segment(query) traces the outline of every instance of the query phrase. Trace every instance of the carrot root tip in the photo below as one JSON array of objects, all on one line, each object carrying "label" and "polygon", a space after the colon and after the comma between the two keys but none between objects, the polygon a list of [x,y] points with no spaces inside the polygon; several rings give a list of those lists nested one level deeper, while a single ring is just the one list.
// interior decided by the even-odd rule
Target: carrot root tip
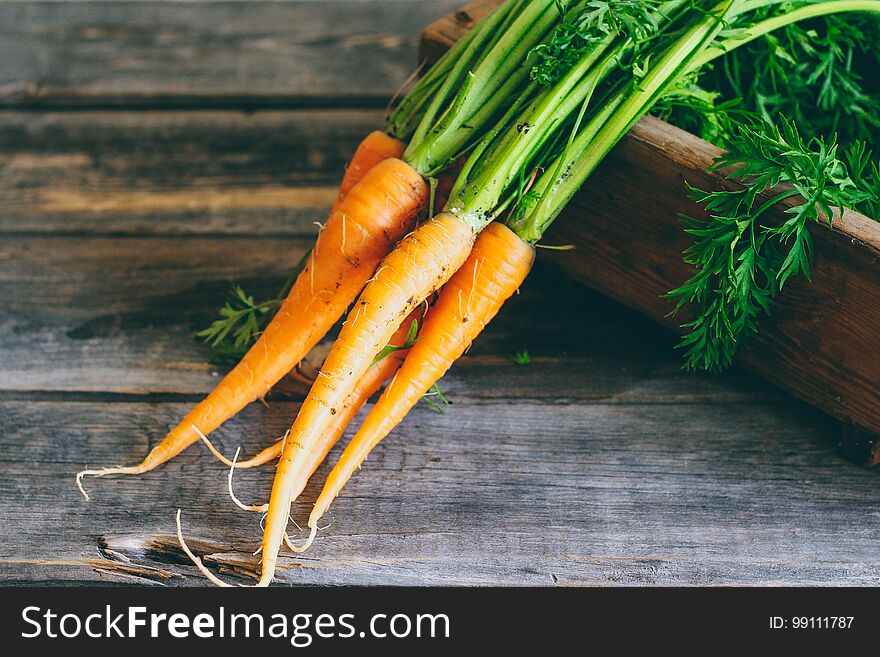
[{"label": "carrot root tip", "polygon": [[178,508],[176,516],[177,535],[179,543],[182,549],[201,573],[214,584],[219,587],[225,587],[232,588],[233,585],[223,581],[211,572],[204,564],[201,559],[192,552],[186,543],[183,536],[181,522],[181,510]]},{"label": "carrot root tip", "polygon": [[145,470],[139,466],[116,466],[93,470],[85,470],[81,471],[76,474],[76,484],[79,490],[86,500],[90,501],[90,497],[85,490],[82,483],[83,478],[87,476],[100,477],[116,474],[141,474]]},{"label": "carrot root tip", "polygon": [[235,463],[220,452],[216,447],[195,425],[190,425],[213,456],[226,466],[231,468],[244,469],[248,469],[262,465],[273,459],[283,448],[284,442],[288,433],[286,433],[279,446],[275,446],[277,451],[273,451],[272,448],[267,448],[260,452],[256,455],[246,460]]},{"label": "carrot root tip", "polygon": [[214,457],[228,467],[234,467],[234,463],[231,461],[220,452],[207,437],[204,433],[199,430],[194,424],[190,424],[191,427]]},{"label": "carrot root tip", "polygon": [[303,553],[310,547],[314,540],[318,529],[317,524],[309,524],[310,532],[308,537],[302,545],[298,546],[294,545],[285,532],[284,540],[290,550],[296,553]]},{"label": "carrot root tip", "polygon": [[238,447],[232,460],[227,478],[227,483],[228,493],[234,504],[242,510],[261,513],[265,513],[268,509],[268,504],[256,505],[246,505],[241,502],[234,493],[233,484],[233,477],[236,467],[236,463],[241,450],[242,448]]}]

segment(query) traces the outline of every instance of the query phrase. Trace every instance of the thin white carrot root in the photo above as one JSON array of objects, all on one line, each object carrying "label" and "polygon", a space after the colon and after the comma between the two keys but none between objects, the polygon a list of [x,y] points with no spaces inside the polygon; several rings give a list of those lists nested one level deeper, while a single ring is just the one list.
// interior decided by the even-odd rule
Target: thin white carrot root
[{"label": "thin white carrot root", "polygon": [[236,506],[242,510],[263,513],[268,512],[268,503],[260,505],[246,505],[241,502],[234,493],[233,486],[233,476],[235,469],[235,465],[242,448],[238,447],[233,458],[227,479],[228,485],[228,492],[230,497]]},{"label": "thin white carrot root", "polygon": [[211,453],[216,458],[223,464],[230,468],[234,467],[240,469],[249,469],[267,463],[278,456],[283,449],[289,432],[289,429],[280,440],[280,445],[274,445],[261,451],[256,455],[245,461],[235,463],[223,455],[205,435],[195,426],[191,425],[194,430]]},{"label": "thin white carrot root", "polygon": [[194,564],[200,572],[214,584],[219,587],[232,587],[234,586],[221,580],[215,575],[203,564],[202,560],[198,557],[190,550],[183,537],[181,522],[181,511],[179,508],[176,515],[177,535],[181,548]]},{"label": "thin white carrot root", "polygon": [[[227,477],[227,487],[229,496],[237,507],[245,511],[262,513],[260,525],[263,530],[268,506],[268,502],[261,505],[246,505],[234,494],[233,477],[241,450],[240,445],[236,450],[232,460],[227,459],[197,427],[191,425],[201,440],[215,457],[230,468]],[[205,575],[211,582],[220,587],[232,587],[232,585],[222,581],[205,566],[202,560],[189,549],[183,537],[181,525],[181,510],[177,511],[177,533],[179,542],[183,550],[201,573]],[[287,533],[284,534],[284,541],[291,551],[298,553],[304,552],[312,543],[316,535],[317,527],[311,527],[310,535],[301,546],[294,545]],[[302,529],[294,519],[288,516],[290,520],[297,529],[302,531]],[[262,545],[252,555],[257,556],[262,550]],[[286,441],[290,432],[286,432],[282,440]],[[88,497],[80,484],[80,490]],[[79,474],[77,480],[78,486],[80,479]]]},{"label": "thin white carrot root", "polygon": [[[268,502],[261,505],[247,505],[241,502],[234,492],[233,481],[233,477],[241,447],[237,448],[234,456],[231,462],[229,462],[230,468],[227,478],[228,489],[228,493],[234,504],[239,508],[245,511],[263,513],[260,523],[261,529],[264,529],[264,523],[268,509]],[[285,541],[292,550],[296,552],[301,551],[294,547],[291,542],[289,536],[285,533]],[[288,516],[290,521],[298,530],[302,531],[302,529],[292,517]],[[252,554],[256,555],[262,551],[262,545],[257,551]],[[210,442],[202,435],[203,440],[210,446]],[[285,434],[284,440],[286,440],[287,434]]]},{"label": "thin white carrot root", "polygon": [[[261,532],[265,531],[265,522],[267,517],[267,513],[263,513],[259,522]],[[262,552],[262,545],[260,545],[257,550],[253,554],[254,557]]]},{"label": "thin white carrot root", "polygon": [[195,425],[190,425],[212,454],[222,463],[228,467],[234,467],[234,463],[231,461],[220,452],[216,448],[213,444]]},{"label": "thin white carrot root", "polygon": [[290,550],[297,553],[303,553],[310,547],[316,536],[317,530],[317,525],[310,525],[310,532],[308,537],[301,546],[294,546],[288,535],[285,532],[284,541]]},{"label": "thin white carrot root", "polygon": [[102,477],[107,475],[118,474],[142,474],[142,469],[137,466],[117,466],[115,467],[108,467],[96,470],[85,470],[81,471],[76,474],[76,484],[79,490],[86,500],[89,501],[90,497],[85,490],[82,484],[82,479],[86,476]]}]

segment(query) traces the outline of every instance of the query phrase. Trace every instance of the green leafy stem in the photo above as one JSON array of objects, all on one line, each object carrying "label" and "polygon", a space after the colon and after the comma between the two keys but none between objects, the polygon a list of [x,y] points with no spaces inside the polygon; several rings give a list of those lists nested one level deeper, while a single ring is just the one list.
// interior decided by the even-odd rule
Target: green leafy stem
[{"label": "green leafy stem", "polygon": [[[686,218],[686,230],[695,240],[685,253],[685,261],[698,269],[691,279],[667,295],[677,302],[676,311],[690,303],[693,318],[682,326],[688,330],[678,346],[685,351],[686,368],[719,371],[729,366],[742,339],[757,332],[759,317],[768,314],[775,299],[788,280],[801,274],[809,281],[812,249],[811,226],[817,222],[831,223],[835,215],[847,207],[880,219],[880,170],[863,142],[853,142],[841,151],[834,139],[827,142],[821,137],[802,138],[793,122],[781,117],[778,125],[766,123],[755,129],[744,127],[730,139],[726,153],[714,162],[712,169],[735,168],[726,178],[740,182],[735,190],[705,191],[691,188],[692,198],[705,207],[709,218]],[[767,211],[784,207],[782,222],[774,223],[766,220]]]}]

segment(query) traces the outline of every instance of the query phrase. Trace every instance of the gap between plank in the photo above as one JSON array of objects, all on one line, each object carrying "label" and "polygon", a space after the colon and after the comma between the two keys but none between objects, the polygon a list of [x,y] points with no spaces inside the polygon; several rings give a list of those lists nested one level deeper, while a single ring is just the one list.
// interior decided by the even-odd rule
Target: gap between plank
[{"label": "gap between plank", "polygon": [[49,111],[57,112],[72,111],[196,111],[219,110],[252,113],[262,111],[285,110],[351,110],[384,109],[388,107],[389,97],[382,95],[347,95],[320,97],[259,95],[227,96],[169,95],[150,96],[129,95],[82,97],[74,95],[55,95],[47,97],[0,98],[0,111],[40,112]]},{"label": "gap between plank", "polygon": [[[202,400],[208,393],[131,392],[65,390],[0,390],[0,402],[14,402],[124,403],[196,403]],[[658,399],[654,400],[617,398],[607,396],[585,397],[545,397],[535,396],[508,398],[511,405],[526,403],[543,406],[564,406],[571,405],[600,407],[639,406],[643,407],[676,406],[749,406],[753,407],[770,406],[774,407],[803,405],[793,398],[784,399],[776,398],[764,400],[748,399]],[[500,405],[505,399],[492,395],[472,394],[467,399],[467,406]],[[305,396],[283,393],[274,393],[273,402],[300,403]]]}]

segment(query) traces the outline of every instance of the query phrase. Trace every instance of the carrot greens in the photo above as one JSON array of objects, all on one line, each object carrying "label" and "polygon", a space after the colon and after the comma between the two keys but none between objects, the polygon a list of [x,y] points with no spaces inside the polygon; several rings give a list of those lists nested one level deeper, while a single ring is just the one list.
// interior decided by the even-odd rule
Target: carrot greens
[{"label": "carrot greens", "polygon": [[[684,351],[686,368],[719,371],[729,366],[741,342],[758,332],[760,319],[769,315],[774,301],[790,277],[803,276],[809,281],[812,250],[811,228],[816,221],[832,222],[835,213],[847,207],[880,221],[880,175],[878,165],[866,143],[880,142],[880,51],[876,46],[880,32],[880,3],[875,0],[767,3],[757,9],[751,26],[725,34],[697,60],[702,64],[713,63],[691,74],[690,91],[680,99],[671,95],[661,101],[658,116],[695,132],[728,150],[711,168],[736,169],[726,177],[740,184],[735,190],[690,190],[692,197],[706,209],[708,219],[686,218],[685,228],[694,241],[683,257],[697,269],[693,277],[667,295],[676,303],[675,312],[689,303],[693,318],[681,326],[687,331],[679,346]],[[765,219],[768,209],[782,207],[787,217],[780,225],[770,225]],[[854,15],[828,12],[862,12]],[[804,22],[785,24],[793,18]]]},{"label": "carrot greens", "polygon": [[[690,369],[720,370],[730,365],[740,341],[758,331],[758,318],[769,313],[774,300],[790,277],[801,275],[809,279],[812,244],[810,225],[820,221],[831,222],[834,214],[846,207],[880,218],[880,171],[862,142],[854,142],[843,151],[835,141],[826,142],[822,137],[802,138],[794,123],[781,117],[779,125],[766,124],[757,129],[743,128],[728,141],[727,153],[717,160],[712,169],[736,166],[735,172],[727,177],[742,184],[735,190],[703,191],[691,188],[692,197],[707,209],[708,219],[687,219],[687,231],[696,240],[685,253],[685,261],[698,269],[696,275],[668,295],[677,302],[676,311],[686,303],[695,304],[695,317],[683,326],[688,330],[680,345],[685,351],[685,365]],[[786,220],[777,226],[761,223],[767,210],[785,202]]]},{"label": "carrot greens", "polygon": [[514,364],[523,366],[528,365],[531,361],[531,359],[528,351],[525,350],[521,351],[517,351],[511,356],[511,360]]},{"label": "carrot greens", "polygon": [[309,251],[295,266],[276,296],[268,300],[257,302],[252,295],[247,294],[240,285],[235,285],[229,294],[226,302],[219,312],[220,317],[213,321],[211,325],[196,334],[211,346],[210,362],[217,365],[227,365],[237,363],[247,352],[274,316],[288,294],[296,278],[305,266],[310,255]]}]

